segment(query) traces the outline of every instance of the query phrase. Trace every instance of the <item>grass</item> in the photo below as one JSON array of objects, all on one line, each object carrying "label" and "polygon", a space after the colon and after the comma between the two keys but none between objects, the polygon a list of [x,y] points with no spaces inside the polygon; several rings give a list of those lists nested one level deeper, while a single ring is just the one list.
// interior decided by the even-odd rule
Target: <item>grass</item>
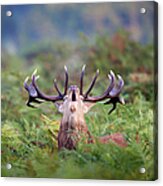
[{"label": "grass", "polygon": [[[39,110],[33,110],[26,108],[26,111],[21,109],[17,111],[17,121],[7,119],[2,125],[2,176],[39,177],[65,178],[106,179],[129,179],[152,180],[154,179],[154,165],[153,112],[152,105],[146,101],[139,95],[135,100],[134,104],[128,104],[124,106],[119,106],[117,110],[111,115],[107,115],[108,108],[103,106],[101,103],[94,107],[86,117],[86,121],[91,132],[96,137],[119,132],[123,133],[128,143],[128,147],[124,148],[118,146],[114,144],[87,144],[80,143],[76,151],[72,151],[64,150],[58,153],[57,150],[57,143],[55,138],[59,125],[60,116],[50,113],[45,113]],[[144,174],[138,173],[141,167],[146,167],[146,173]],[[12,164],[12,169],[7,171],[6,166],[8,162]]]}]

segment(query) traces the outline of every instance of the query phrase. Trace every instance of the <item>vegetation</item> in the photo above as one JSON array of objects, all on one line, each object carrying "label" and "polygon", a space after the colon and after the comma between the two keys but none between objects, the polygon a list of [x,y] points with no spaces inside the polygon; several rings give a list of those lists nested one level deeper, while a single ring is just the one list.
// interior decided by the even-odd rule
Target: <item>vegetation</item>
[{"label": "vegetation", "polygon": [[[154,50],[152,45],[142,45],[131,40],[128,32],[120,31],[112,37],[105,35],[98,35],[92,44],[86,36],[81,35],[81,41],[77,44],[58,42],[45,44],[43,48],[35,46],[25,50],[22,56],[12,55],[3,50],[2,59],[2,95],[1,99],[2,103],[2,146],[1,150],[2,158],[2,176],[10,177],[39,177],[62,178],[105,179],[124,179],[155,180],[157,173],[155,167],[157,168],[155,147],[154,124],[154,110],[155,106],[154,97]],[[123,133],[127,141],[128,146],[124,148],[120,147],[113,143],[105,144],[89,144],[79,143],[76,151],[69,151],[65,149],[59,152],[57,150],[57,143],[56,138],[61,117],[55,108],[53,104],[45,103],[36,109],[28,108],[25,104],[27,97],[27,93],[23,87],[23,82],[26,76],[31,74],[34,69],[37,68],[41,77],[38,82],[42,90],[50,94],[56,94],[53,89],[53,80],[55,75],[62,88],[63,82],[63,66],[66,64],[70,72],[70,83],[78,84],[80,71],[83,64],[87,64],[87,66],[84,86],[87,87],[95,69],[100,68],[100,79],[94,89],[92,94],[97,94],[104,90],[108,81],[105,75],[112,69],[117,73],[121,74],[125,81],[125,87],[123,93],[126,102],[126,106],[118,105],[116,110],[110,115],[107,114],[110,107],[99,103],[86,115],[86,121],[91,132],[95,137],[102,136],[119,132]],[[139,172],[140,167],[145,167],[146,172],[143,174]],[[7,163],[12,165],[11,169],[6,168]],[[46,50],[50,46],[51,50]]]}]

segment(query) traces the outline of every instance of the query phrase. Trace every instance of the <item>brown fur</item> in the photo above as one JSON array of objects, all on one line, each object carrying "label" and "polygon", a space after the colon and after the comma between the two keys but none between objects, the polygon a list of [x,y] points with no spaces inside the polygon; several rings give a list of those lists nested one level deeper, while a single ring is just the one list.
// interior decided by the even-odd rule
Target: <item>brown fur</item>
[{"label": "brown fur", "polygon": [[[71,100],[72,94],[70,91],[66,99],[63,103],[58,105],[58,109],[62,114],[63,112],[63,117],[61,121],[60,128],[58,135],[58,148],[59,150],[63,148],[70,149],[68,150],[76,149],[76,146],[79,141],[83,138],[85,139],[85,143],[95,143],[94,137],[91,135],[89,131],[85,121],[84,114],[88,112],[90,108],[95,104],[93,103],[83,102],[82,98],[79,94],[79,93],[78,89],[76,93],[77,98],[75,102]],[[98,140],[101,143],[108,143],[112,141],[113,142],[122,147],[128,146],[127,145],[126,141],[121,133],[116,133],[111,135],[107,135],[103,137],[99,137]]]}]

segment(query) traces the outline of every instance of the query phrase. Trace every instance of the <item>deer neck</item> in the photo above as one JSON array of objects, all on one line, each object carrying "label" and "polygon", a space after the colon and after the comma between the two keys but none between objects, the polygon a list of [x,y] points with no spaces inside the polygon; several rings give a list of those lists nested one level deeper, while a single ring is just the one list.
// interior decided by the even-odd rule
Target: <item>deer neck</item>
[{"label": "deer neck", "polygon": [[85,116],[80,114],[79,116],[76,114],[72,114],[67,117],[63,117],[61,123],[62,129],[65,130],[71,131],[74,132],[83,132],[88,129],[87,128],[87,127],[84,117]]},{"label": "deer neck", "polygon": [[82,112],[77,112],[72,110],[74,109],[73,106],[70,110],[70,113],[68,113],[64,114],[62,119],[61,121],[60,128],[58,136],[58,145],[59,149],[64,148],[62,147],[72,150],[70,149],[75,149],[77,143],[81,138],[81,136],[83,136],[87,137],[88,133],[88,128],[85,121],[84,117],[84,113]]}]

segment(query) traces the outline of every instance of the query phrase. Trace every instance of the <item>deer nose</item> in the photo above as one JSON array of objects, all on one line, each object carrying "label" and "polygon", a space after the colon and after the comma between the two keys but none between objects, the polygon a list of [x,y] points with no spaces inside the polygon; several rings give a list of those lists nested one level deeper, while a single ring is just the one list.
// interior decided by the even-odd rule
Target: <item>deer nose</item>
[{"label": "deer nose", "polygon": [[75,90],[72,90],[72,101],[76,101],[76,94]]},{"label": "deer nose", "polygon": [[73,105],[71,105],[70,110],[73,114],[76,110],[76,107]]}]

